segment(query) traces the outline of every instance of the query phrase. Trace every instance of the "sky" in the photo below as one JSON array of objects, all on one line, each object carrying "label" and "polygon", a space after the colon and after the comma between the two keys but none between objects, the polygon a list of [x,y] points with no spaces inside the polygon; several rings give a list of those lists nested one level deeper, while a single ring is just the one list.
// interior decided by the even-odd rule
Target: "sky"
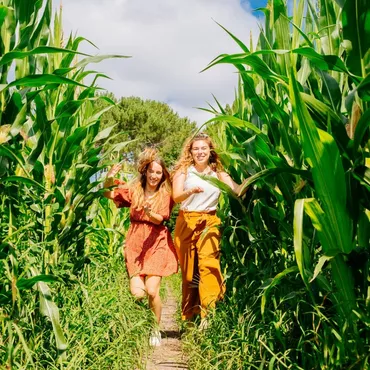
[{"label": "sky", "polygon": [[215,104],[212,94],[224,105],[233,102],[235,89],[237,85],[236,69],[228,65],[219,65],[200,73],[214,58],[223,53],[237,53],[242,52],[232,39],[215,22],[221,24],[249,46],[251,33],[253,40],[257,40],[261,20],[254,9],[265,5],[267,0],[87,0],[63,0],[63,24],[66,39],[70,32],[86,38],[98,46],[99,50],[84,42],[80,50],[92,54],[117,54],[133,56],[129,59],[114,59],[102,62],[89,68],[107,74],[112,80],[99,79],[98,85],[113,93],[117,98],[131,96],[136,96],[165,102],[182,117],[186,116],[200,125],[212,117],[210,113],[200,111],[197,107],[207,108],[207,103]]}]

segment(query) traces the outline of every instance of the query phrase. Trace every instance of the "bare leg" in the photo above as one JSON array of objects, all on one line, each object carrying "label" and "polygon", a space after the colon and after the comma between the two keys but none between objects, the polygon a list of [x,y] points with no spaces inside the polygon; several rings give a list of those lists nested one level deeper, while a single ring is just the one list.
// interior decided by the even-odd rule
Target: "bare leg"
[{"label": "bare leg", "polygon": [[145,285],[144,276],[135,276],[130,279],[130,290],[132,295],[139,300],[144,298],[146,295],[146,289]]},{"label": "bare leg", "polygon": [[145,285],[149,300],[149,305],[153,312],[157,320],[158,325],[160,323],[161,315],[162,305],[159,292],[160,288],[161,277],[159,276],[155,276],[149,275],[151,276],[147,276],[147,278],[145,282]]}]

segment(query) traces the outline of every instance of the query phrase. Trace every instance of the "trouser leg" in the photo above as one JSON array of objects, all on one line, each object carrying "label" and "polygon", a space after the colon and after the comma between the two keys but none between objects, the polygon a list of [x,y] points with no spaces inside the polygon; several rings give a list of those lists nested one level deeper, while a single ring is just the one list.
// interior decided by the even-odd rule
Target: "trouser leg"
[{"label": "trouser leg", "polygon": [[205,226],[197,242],[198,260],[199,258],[198,265],[200,277],[199,288],[199,292],[201,308],[201,316],[205,317],[209,308],[213,308],[216,302],[223,297],[225,290],[223,279],[220,266],[220,249],[219,245],[220,237],[220,232],[218,228],[219,220],[216,215],[207,215],[205,218]]},{"label": "trouser leg", "polygon": [[200,305],[198,288],[193,282],[192,284],[194,274],[198,275],[197,253],[195,244],[193,238],[193,234],[194,230],[191,226],[191,222],[187,222],[183,216],[179,215],[176,223],[175,232],[175,244],[179,259],[182,276],[182,319],[187,320],[191,318],[200,311],[199,306]]}]

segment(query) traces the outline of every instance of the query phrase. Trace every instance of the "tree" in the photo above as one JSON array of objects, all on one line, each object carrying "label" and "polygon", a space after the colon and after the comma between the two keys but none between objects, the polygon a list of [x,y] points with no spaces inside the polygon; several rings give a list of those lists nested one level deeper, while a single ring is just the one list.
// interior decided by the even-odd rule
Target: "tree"
[{"label": "tree", "polygon": [[[104,114],[101,119],[102,129],[115,125],[111,135],[118,135],[112,139],[112,142],[134,141],[123,148],[121,153],[130,163],[134,162],[138,155],[143,149],[146,146],[156,147],[159,151],[166,164],[170,166],[176,161],[185,140],[196,127],[196,123],[190,121],[187,117],[181,118],[165,103],[152,100],[143,100],[138,97],[129,97],[121,98],[118,102],[113,94],[108,94],[109,98],[116,101],[117,105],[112,109]],[[106,104],[104,101],[98,104]]]}]

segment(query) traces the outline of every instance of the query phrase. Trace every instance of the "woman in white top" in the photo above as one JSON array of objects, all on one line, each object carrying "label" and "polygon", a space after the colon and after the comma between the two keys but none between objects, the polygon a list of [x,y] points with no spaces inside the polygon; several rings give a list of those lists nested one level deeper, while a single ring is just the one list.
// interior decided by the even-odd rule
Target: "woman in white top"
[{"label": "woman in white top", "polygon": [[214,177],[230,186],[235,193],[239,193],[240,185],[236,184],[224,170],[215,149],[212,141],[209,136],[203,133],[199,133],[186,142],[179,160],[175,167],[173,177],[173,198],[176,203],[181,202],[180,211],[176,223],[174,239],[175,245],[179,258],[182,275],[182,320],[188,320],[200,313],[202,320],[201,326],[207,325],[205,318],[209,309],[214,307],[216,302],[223,297],[225,290],[222,274],[220,268],[220,252],[219,243],[221,234],[219,230],[220,220],[216,215],[216,210],[220,193],[219,189],[203,179],[198,175],[206,175]]}]

